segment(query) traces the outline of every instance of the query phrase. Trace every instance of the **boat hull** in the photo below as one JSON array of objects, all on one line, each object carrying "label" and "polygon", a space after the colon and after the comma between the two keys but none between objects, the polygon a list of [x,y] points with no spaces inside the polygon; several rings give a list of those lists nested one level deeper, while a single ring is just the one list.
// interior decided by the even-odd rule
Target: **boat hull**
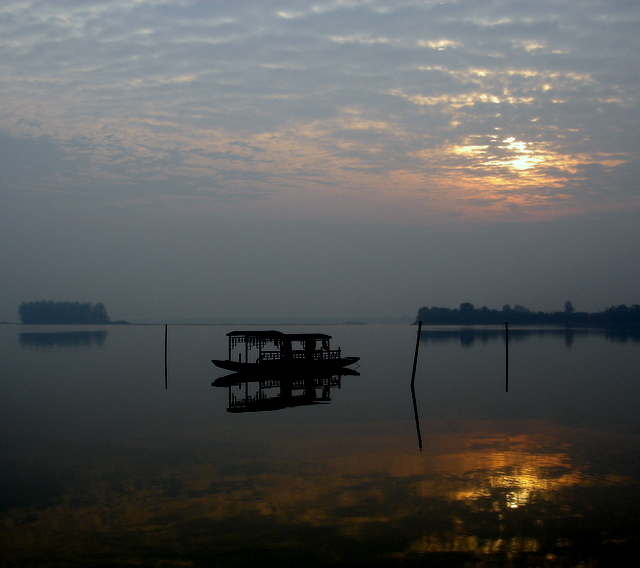
[{"label": "boat hull", "polygon": [[[298,380],[303,380],[309,377],[313,379],[322,379],[329,377],[360,376],[360,372],[346,367],[343,367],[332,372],[321,372],[303,373],[302,377],[293,373],[272,373],[268,372],[259,374],[254,374],[234,373],[220,377],[212,382],[212,386],[221,387],[237,386],[248,382],[275,381],[284,382],[288,381],[292,383]],[[317,388],[323,386],[323,383],[318,383]]]},{"label": "boat hull", "polygon": [[288,374],[295,373],[328,373],[337,372],[342,369],[357,362],[360,357],[344,357],[333,359],[308,361],[302,360],[285,361],[281,360],[271,361],[265,361],[254,363],[246,363],[227,360],[211,360],[217,367],[238,373],[253,375]]}]

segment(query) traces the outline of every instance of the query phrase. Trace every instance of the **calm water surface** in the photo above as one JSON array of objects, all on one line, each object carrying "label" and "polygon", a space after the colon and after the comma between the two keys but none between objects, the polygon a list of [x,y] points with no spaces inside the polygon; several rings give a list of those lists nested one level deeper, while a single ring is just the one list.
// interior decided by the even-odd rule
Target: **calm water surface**
[{"label": "calm water surface", "polygon": [[[164,326],[56,327],[0,325],[0,427],[0,565],[5,566],[564,566],[622,566],[637,554],[640,528],[640,398],[638,337],[592,331],[510,330],[509,392],[505,392],[505,345],[503,329],[424,328],[415,382],[421,450],[410,387],[416,328],[406,325],[283,326],[281,331],[329,333],[345,355],[360,355],[359,376],[344,376],[325,391],[324,403],[264,412],[228,413],[229,389],[210,386],[226,372],[214,368],[209,359],[226,357],[226,326],[169,326],[168,385],[164,384]],[[236,386],[230,392],[239,399],[247,392]]]}]

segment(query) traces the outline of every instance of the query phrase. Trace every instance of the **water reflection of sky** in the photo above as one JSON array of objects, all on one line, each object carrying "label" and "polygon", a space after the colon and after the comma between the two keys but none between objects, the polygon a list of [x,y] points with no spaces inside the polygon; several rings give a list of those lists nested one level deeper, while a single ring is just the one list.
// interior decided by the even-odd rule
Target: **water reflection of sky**
[{"label": "water reflection of sky", "polygon": [[[618,553],[636,545],[636,519],[624,515],[629,503],[638,501],[637,436],[610,435],[595,431],[559,428],[546,422],[456,422],[438,433],[428,422],[423,453],[406,446],[405,423],[389,424],[386,432],[359,432],[340,438],[340,426],[296,437],[273,428],[274,441],[256,453],[247,453],[241,448],[214,444],[209,448],[121,453],[86,463],[65,492],[46,507],[17,509],[3,519],[4,559],[31,558],[35,561],[105,557],[135,557],[147,562],[154,558],[202,556],[207,561],[247,560],[258,554],[285,561],[308,554],[323,562],[346,561],[355,553],[362,560],[416,559],[434,553],[485,559],[533,554],[562,563],[585,558],[584,541],[590,541],[594,555],[616,541]],[[606,465],[589,462],[594,455],[606,456]]]},{"label": "water reflection of sky", "polygon": [[[257,563],[287,566],[434,564],[452,566],[550,565],[612,565],[637,548],[640,520],[640,448],[633,344],[609,343],[601,337],[582,336],[568,351],[561,337],[543,335],[513,346],[512,391],[503,390],[503,346],[499,342],[475,343],[471,349],[454,342],[421,345],[416,390],[424,448],[419,452],[408,384],[416,329],[357,327],[331,330],[348,353],[362,356],[361,377],[344,377],[330,404],[247,415],[227,414],[227,390],[213,388],[210,356],[224,349],[224,329],[189,328],[170,329],[169,390],[163,389],[163,329],[113,329],[103,348],[94,350],[8,349],[15,341],[0,344],[8,372],[1,384],[7,410],[2,416],[0,564],[44,566],[96,565],[243,566]],[[404,360],[388,356],[407,351]]]}]

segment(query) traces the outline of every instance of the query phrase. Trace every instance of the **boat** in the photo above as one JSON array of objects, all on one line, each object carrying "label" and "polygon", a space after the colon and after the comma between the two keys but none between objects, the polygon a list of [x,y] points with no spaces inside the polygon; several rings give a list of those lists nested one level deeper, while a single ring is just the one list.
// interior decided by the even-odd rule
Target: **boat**
[{"label": "boat", "polygon": [[332,336],[320,333],[285,333],[274,330],[261,330],[259,331],[233,331],[228,333],[228,358],[224,360],[216,359],[211,360],[217,367],[237,373],[259,375],[297,373],[332,373],[356,363],[360,357],[343,357],[340,348],[332,349],[330,343]]}]

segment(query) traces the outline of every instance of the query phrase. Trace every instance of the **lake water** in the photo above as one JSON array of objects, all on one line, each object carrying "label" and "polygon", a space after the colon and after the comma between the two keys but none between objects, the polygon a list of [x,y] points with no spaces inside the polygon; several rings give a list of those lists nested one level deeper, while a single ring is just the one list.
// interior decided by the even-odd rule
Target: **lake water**
[{"label": "lake water", "polygon": [[[164,326],[65,327],[1,325],[0,565],[5,566],[454,566],[622,566],[637,555],[640,530],[640,341],[637,335],[584,331],[510,329],[508,393],[505,388],[505,340],[502,328],[424,328],[414,382],[418,427],[410,385],[417,328],[407,325],[280,326],[280,331],[329,333],[345,355],[360,356],[359,375],[336,378],[316,404],[262,412],[228,413],[230,391],[210,384],[227,373],[212,366],[210,359],[227,357],[226,326],[170,326],[168,330],[168,384],[164,375]],[[246,385],[230,389],[235,401],[244,397]]]}]

